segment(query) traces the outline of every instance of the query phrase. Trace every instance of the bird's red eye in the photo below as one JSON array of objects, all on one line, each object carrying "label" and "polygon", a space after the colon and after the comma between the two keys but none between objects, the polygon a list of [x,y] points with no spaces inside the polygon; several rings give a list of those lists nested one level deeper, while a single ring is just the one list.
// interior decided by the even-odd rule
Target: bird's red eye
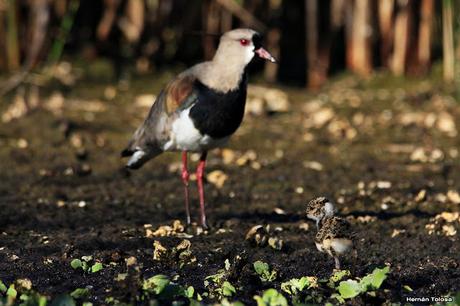
[{"label": "bird's red eye", "polygon": [[240,39],[240,44],[243,46],[248,46],[249,44],[249,40],[245,39]]}]

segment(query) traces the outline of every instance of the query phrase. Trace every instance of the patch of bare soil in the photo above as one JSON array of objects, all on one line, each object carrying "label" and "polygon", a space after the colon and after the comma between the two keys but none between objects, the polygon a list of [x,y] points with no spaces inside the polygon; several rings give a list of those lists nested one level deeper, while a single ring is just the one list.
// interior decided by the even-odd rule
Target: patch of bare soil
[{"label": "patch of bare soil", "polygon": [[[207,171],[207,211],[211,229],[201,234],[195,229],[173,228],[173,220],[184,220],[183,194],[178,154],[165,154],[134,173],[125,172],[118,154],[147,110],[141,94],[154,94],[151,89],[133,87],[133,91],[120,93],[111,101],[103,97],[104,86],[95,84],[89,93],[84,86],[74,89],[58,103],[45,96],[42,106],[24,116],[0,124],[0,280],[8,284],[18,279],[30,279],[36,291],[53,297],[80,288],[90,287],[91,293],[87,300],[100,305],[108,297],[135,303],[141,280],[157,274],[165,274],[184,286],[192,286],[201,294],[209,290],[203,280],[223,268],[226,258],[233,264],[229,280],[238,291],[232,299],[254,305],[253,296],[271,287],[279,289],[282,281],[305,276],[328,278],[334,266],[333,260],[316,250],[314,243],[315,224],[306,220],[303,210],[309,199],[323,195],[335,201],[340,214],[351,222],[357,233],[356,242],[357,258],[346,257],[343,264],[355,276],[364,276],[375,268],[390,265],[390,275],[375,297],[365,296],[354,300],[358,304],[380,303],[384,301],[405,302],[405,296],[443,296],[460,292],[460,217],[460,176],[458,128],[460,124],[458,102],[425,82],[408,88],[370,88],[352,78],[335,82],[317,95],[288,90],[290,106],[264,111],[264,103],[253,97],[249,100],[249,114],[227,149],[210,153]],[[269,225],[275,241],[260,245],[244,238],[254,225]],[[100,272],[90,273],[72,269],[70,261],[86,255],[105,266]],[[277,279],[269,284],[260,281],[253,268],[253,263],[258,260],[266,262],[277,271]],[[192,183],[192,216],[198,221],[197,191]],[[178,246],[185,238],[191,245]],[[172,226],[155,232],[160,226]],[[205,297],[206,302],[216,301]],[[129,272],[126,278],[119,276]]]}]

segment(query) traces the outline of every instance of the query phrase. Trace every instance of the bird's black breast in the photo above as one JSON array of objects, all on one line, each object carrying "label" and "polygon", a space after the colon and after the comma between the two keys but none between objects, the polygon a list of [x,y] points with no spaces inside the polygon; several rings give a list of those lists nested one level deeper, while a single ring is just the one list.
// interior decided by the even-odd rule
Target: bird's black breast
[{"label": "bird's black breast", "polygon": [[246,76],[244,76],[237,89],[224,93],[216,91],[210,88],[198,81],[194,84],[197,97],[197,101],[191,109],[189,114],[196,128],[204,135],[208,135],[214,138],[221,138],[229,136],[234,133],[241,124],[244,114],[247,84]]}]

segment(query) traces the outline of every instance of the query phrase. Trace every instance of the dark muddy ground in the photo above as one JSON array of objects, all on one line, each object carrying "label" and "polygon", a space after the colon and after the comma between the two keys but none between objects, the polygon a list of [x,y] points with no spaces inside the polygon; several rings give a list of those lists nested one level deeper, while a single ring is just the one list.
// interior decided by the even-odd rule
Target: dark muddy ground
[{"label": "dark muddy ground", "polygon": [[[211,183],[206,184],[209,232],[191,237],[191,251],[196,260],[181,267],[174,259],[153,260],[153,243],[155,239],[168,248],[177,245],[183,237],[146,237],[146,223],[154,229],[184,218],[182,184],[177,168],[178,154],[168,153],[151,162],[139,171],[130,174],[124,171],[118,154],[148,109],[133,103],[137,95],[157,92],[159,85],[148,79],[135,81],[129,91],[121,91],[110,101],[105,84],[83,83],[65,94],[63,105],[50,101],[51,92],[46,93],[42,106],[19,119],[0,125],[0,279],[8,284],[20,278],[30,279],[36,291],[49,296],[70,292],[79,287],[93,286],[88,301],[99,304],[109,297],[132,303],[138,293],[136,280],[164,273],[183,286],[192,285],[200,293],[207,292],[202,280],[223,267],[226,258],[233,263],[239,254],[240,258],[228,280],[239,290],[234,299],[254,305],[253,296],[270,287],[279,288],[281,282],[296,277],[307,276],[328,277],[333,269],[333,260],[318,252],[313,241],[316,230],[313,223],[305,219],[303,212],[306,202],[316,196],[325,195],[337,202],[340,214],[347,217],[356,229],[358,259],[346,258],[343,265],[359,277],[387,264],[391,266],[391,273],[376,297],[356,298],[353,304],[379,304],[384,301],[403,302],[405,296],[443,296],[460,292],[460,218],[455,213],[460,211],[460,171],[457,128],[460,124],[459,103],[441,88],[427,81],[418,80],[399,84],[398,79],[387,84],[384,76],[363,82],[347,77],[336,81],[317,94],[288,89],[291,111],[248,116],[228,146],[231,151],[210,153],[207,173],[219,169],[229,176],[221,188]],[[260,223],[283,229],[275,234],[284,244],[281,250],[253,245],[244,239],[247,231]],[[106,266],[102,271],[92,274],[72,270],[70,260],[89,254]],[[270,284],[261,284],[251,265],[257,260],[265,261],[278,271],[277,280]],[[223,161],[222,155],[243,154],[253,149],[258,155],[248,162]],[[126,281],[116,281],[117,274],[127,272],[125,260],[133,256],[138,260]],[[197,191],[192,183],[193,217],[198,220]],[[308,231],[298,227],[308,221]],[[7,110],[4,100],[0,110]]]}]

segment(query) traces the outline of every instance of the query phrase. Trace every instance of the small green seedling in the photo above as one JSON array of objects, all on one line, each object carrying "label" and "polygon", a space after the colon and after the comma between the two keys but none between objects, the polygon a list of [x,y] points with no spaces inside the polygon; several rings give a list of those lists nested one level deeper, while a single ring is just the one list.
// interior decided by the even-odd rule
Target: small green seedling
[{"label": "small green seedling", "polygon": [[103,264],[99,262],[96,263],[91,266],[91,273],[95,273],[103,269]]},{"label": "small green seedling", "polygon": [[170,283],[170,280],[164,275],[156,275],[148,279],[144,280],[142,287],[143,290],[150,293],[157,295],[161,294]]},{"label": "small green seedling", "polygon": [[224,267],[223,269],[219,269],[216,274],[210,275],[205,278],[205,287],[209,281],[216,283],[220,283],[226,277],[230,270],[231,265],[228,259],[226,259],[224,263]]},{"label": "small green seedling", "polygon": [[236,292],[236,288],[227,280],[229,276],[231,266],[230,261],[226,258],[224,265],[225,265],[223,269],[219,269],[216,274],[212,275],[206,277],[204,283],[205,286],[208,290],[210,297],[216,297],[220,298],[225,297],[229,297],[233,296]]},{"label": "small green seedling", "polygon": [[378,289],[379,289],[383,282],[387,277],[387,275],[390,271],[389,266],[387,266],[381,269],[379,268],[375,268],[372,273],[362,278],[360,282],[362,285],[366,290],[371,289],[371,290]]},{"label": "small green seedling", "polygon": [[205,282],[205,286],[209,291],[209,295],[212,297],[216,296],[217,297],[225,297],[223,296],[229,297],[233,296],[236,292],[236,289],[229,281],[225,280],[227,276],[219,273],[220,274],[217,274],[206,277]]},{"label": "small green seedling", "polygon": [[356,280],[351,280],[341,281],[337,288],[341,298],[346,299],[350,299],[355,297],[362,293],[379,289],[385,279],[386,279],[389,272],[389,267],[387,266],[381,269],[379,268],[374,269],[372,273],[362,278],[359,282]]},{"label": "small green seedling", "polygon": [[42,306],[46,306],[47,302],[47,298],[46,297],[36,293],[32,292],[31,293],[25,294],[21,294],[20,298],[19,298],[23,303],[19,304],[22,305],[31,305]]},{"label": "small green seedling", "polygon": [[81,269],[85,272],[90,273],[95,273],[101,271],[103,268],[103,264],[99,262],[96,262],[92,264],[93,258],[92,256],[82,256],[81,259],[73,259],[70,264],[71,266],[74,270]]},{"label": "small green seedling", "polygon": [[104,300],[107,305],[121,306],[126,306],[124,305],[128,306],[130,304],[125,304],[123,303],[111,296],[107,297],[106,296],[105,300]]},{"label": "small green seedling", "polygon": [[184,295],[189,301],[189,305],[192,306],[201,306],[202,296],[195,290],[193,286],[190,286],[185,289],[184,290]]},{"label": "small green seedling", "polygon": [[83,262],[79,259],[73,259],[70,264],[73,269],[83,268]]},{"label": "small green seedling", "polygon": [[347,280],[340,282],[338,289],[339,293],[342,298],[347,299],[353,298],[357,296],[361,293],[363,292],[363,288],[360,283],[359,283],[355,280]]},{"label": "small green seedling", "polygon": [[195,293],[195,290],[193,286],[189,286],[185,291],[185,296],[190,299],[191,297],[192,299]]},{"label": "small green seedling", "polygon": [[70,293],[71,298],[80,299],[87,297],[88,297],[90,292],[88,288],[78,288],[76,289]]},{"label": "small green seedling", "polygon": [[3,282],[3,281],[0,280],[0,293],[4,293],[6,292],[8,288],[7,287]]},{"label": "small green seedling", "polygon": [[270,271],[270,268],[268,264],[264,262],[260,261],[256,261],[253,265],[256,272],[259,276],[260,279],[264,282],[271,282],[275,280],[277,276],[277,274],[276,270],[274,270]]},{"label": "small green seedling", "polygon": [[[244,306],[244,304],[238,301],[230,302],[226,299],[228,298],[225,298],[221,300],[219,305],[222,306]],[[202,304],[198,305],[201,306],[201,305]]]},{"label": "small green seedling", "polygon": [[226,277],[226,271],[222,269],[219,269],[216,274],[210,275],[205,277],[204,285],[207,287],[210,285],[214,284],[218,284],[223,283],[223,281]]},{"label": "small green seedling", "polygon": [[230,297],[236,294],[236,290],[234,286],[228,281],[224,281],[224,282],[221,289],[222,289],[222,295],[228,297]]},{"label": "small green seedling", "polygon": [[[47,298],[39,294],[32,290],[32,282],[28,279],[18,279],[7,288],[6,284],[0,281],[0,305],[23,305],[46,306],[47,302]],[[6,297],[6,299],[2,299],[3,293]]]},{"label": "small green seedling", "polygon": [[337,270],[339,271],[335,271],[330,277],[328,282],[328,286],[331,288],[335,288],[336,286],[335,284],[340,281],[346,277],[350,277],[351,275],[350,271],[348,270]]},{"label": "small green seedling", "polygon": [[410,286],[406,285],[404,285],[403,288],[405,290],[408,292],[412,292],[413,290]]},{"label": "small green seedling", "polygon": [[290,295],[296,295],[303,291],[305,288],[309,288],[317,286],[316,279],[315,277],[305,277],[305,276],[299,279],[297,278],[294,278],[286,282],[281,283],[281,290],[282,290]]},{"label": "small green seedling", "polygon": [[[153,298],[157,299],[162,302],[159,304],[163,306],[163,302],[169,301],[173,300],[178,297],[185,297],[193,291],[194,293],[194,289],[186,289],[183,287],[174,283],[166,276],[159,274],[144,280],[142,286],[143,294],[143,298],[148,299]],[[189,297],[189,301],[191,300]]]},{"label": "small green seedling", "polygon": [[289,305],[285,297],[275,289],[267,289],[262,295],[262,297],[257,295],[253,297],[257,301],[257,306],[285,306]]},{"label": "small green seedling", "polygon": [[11,284],[6,292],[6,295],[12,299],[16,299],[17,295],[17,290],[15,289],[15,285],[13,284]]}]

